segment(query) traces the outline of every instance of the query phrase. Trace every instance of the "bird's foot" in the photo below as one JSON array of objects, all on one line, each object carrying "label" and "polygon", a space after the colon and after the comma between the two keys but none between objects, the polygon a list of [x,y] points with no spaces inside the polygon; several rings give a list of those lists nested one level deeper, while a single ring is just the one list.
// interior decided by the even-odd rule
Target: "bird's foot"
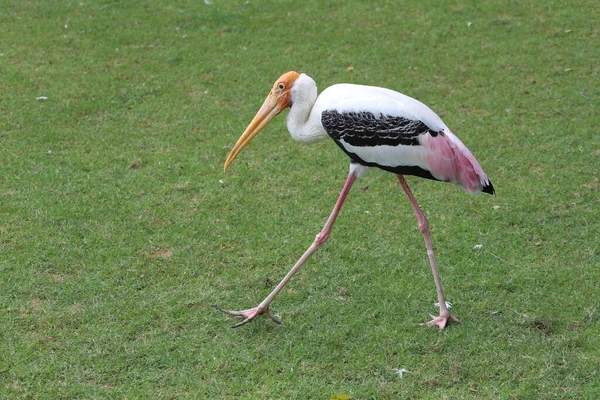
[{"label": "bird's foot", "polygon": [[269,309],[269,306],[258,306],[250,309],[238,311],[232,311],[224,309],[216,305],[213,305],[214,308],[221,312],[237,317],[241,317],[245,319],[231,327],[236,328],[244,325],[252,321],[256,317],[261,314],[265,314],[272,320],[277,324],[281,324],[281,321],[272,314]]},{"label": "bird's foot", "polygon": [[438,326],[439,330],[443,330],[446,326],[450,319],[454,322],[459,323],[461,321],[454,316],[449,312],[447,310],[445,313],[441,313],[441,315],[437,317],[434,317],[434,316],[430,314],[430,315],[433,319],[431,321],[424,323],[420,324],[423,326]]}]

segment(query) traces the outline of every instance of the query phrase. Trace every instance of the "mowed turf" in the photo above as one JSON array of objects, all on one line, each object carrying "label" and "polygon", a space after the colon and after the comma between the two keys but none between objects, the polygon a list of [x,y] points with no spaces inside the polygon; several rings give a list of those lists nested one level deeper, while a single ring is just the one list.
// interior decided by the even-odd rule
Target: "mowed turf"
[{"label": "mowed turf", "polygon": [[[247,399],[544,398],[596,398],[600,393],[600,231],[599,42],[596,2],[432,2],[155,1],[4,1],[0,7],[0,398],[166,398]],[[322,89],[340,81],[389,87],[419,99],[434,109],[473,152],[494,184],[497,196],[471,196],[450,184],[407,178],[429,221],[446,294],[462,324],[439,331],[418,326],[435,311],[435,288],[415,216],[393,175],[375,170],[356,183],[329,239],[278,297],[271,308],[283,321],[282,326],[262,317],[238,330],[229,329],[235,321],[209,307],[214,303],[232,309],[253,307],[265,297],[307,247],[326,220],[347,175],[348,159],[330,140],[309,146],[292,141],[280,116],[223,172],[223,161],[280,74],[293,69],[310,74]]]}]

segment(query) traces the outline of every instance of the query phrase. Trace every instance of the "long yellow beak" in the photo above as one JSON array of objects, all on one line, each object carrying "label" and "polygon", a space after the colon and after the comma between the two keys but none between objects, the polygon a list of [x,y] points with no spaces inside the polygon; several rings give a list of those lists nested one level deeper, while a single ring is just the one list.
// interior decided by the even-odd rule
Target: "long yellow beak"
[{"label": "long yellow beak", "polygon": [[225,171],[241,151],[267,124],[284,109],[279,104],[278,98],[271,92],[265,100],[263,104],[244,132],[240,137],[230,152],[224,164],[224,169]]}]

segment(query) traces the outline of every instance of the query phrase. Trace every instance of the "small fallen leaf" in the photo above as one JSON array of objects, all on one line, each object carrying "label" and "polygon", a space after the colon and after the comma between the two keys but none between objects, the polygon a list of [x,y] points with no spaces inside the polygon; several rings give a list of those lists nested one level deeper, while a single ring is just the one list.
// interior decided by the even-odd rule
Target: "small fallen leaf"
[{"label": "small fallen leaf", "polygon": [[350,72],[354,70],[354,67],[353,66],[349,66],[348,68],[347,66],[347,71],[351,71]]},{"label": "small fallen leaf", "polygon": [[349,400],[351,398],[350,395],[346,394],[342,394],[338,395],[334,395],[330,397],[330,400]]},{"label": "small fallen leaf", "polygon": [[[155,259],[169,259],[171,258],[173,254],[172,249],[168,248],[157,248],[145,254],[148,258]],[[143,275],[140,276],[143,277]]]},{"label": "small fallen leaf", "polygon": [[136,169],[142,167],[143,162],[142,161],[140,158],[136,158],[130,162],[127,168],[128,169]]},{"label": "small fallen leaf", "polygon": [[498,210],[502,207],[498,205],[494,205],[493,208],[494,210]]}]

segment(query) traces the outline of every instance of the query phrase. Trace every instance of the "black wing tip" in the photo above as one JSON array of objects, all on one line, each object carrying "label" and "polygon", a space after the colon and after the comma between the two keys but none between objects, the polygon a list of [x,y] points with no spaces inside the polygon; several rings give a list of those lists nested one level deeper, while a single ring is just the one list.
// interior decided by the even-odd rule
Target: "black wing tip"
[{"label": "black wing tip", "polygon": [[487,193],[491,195],[495,195],[495,190],[491,182],[489,180],[487,185],[486,185],[482,188],[482,192]]}]

